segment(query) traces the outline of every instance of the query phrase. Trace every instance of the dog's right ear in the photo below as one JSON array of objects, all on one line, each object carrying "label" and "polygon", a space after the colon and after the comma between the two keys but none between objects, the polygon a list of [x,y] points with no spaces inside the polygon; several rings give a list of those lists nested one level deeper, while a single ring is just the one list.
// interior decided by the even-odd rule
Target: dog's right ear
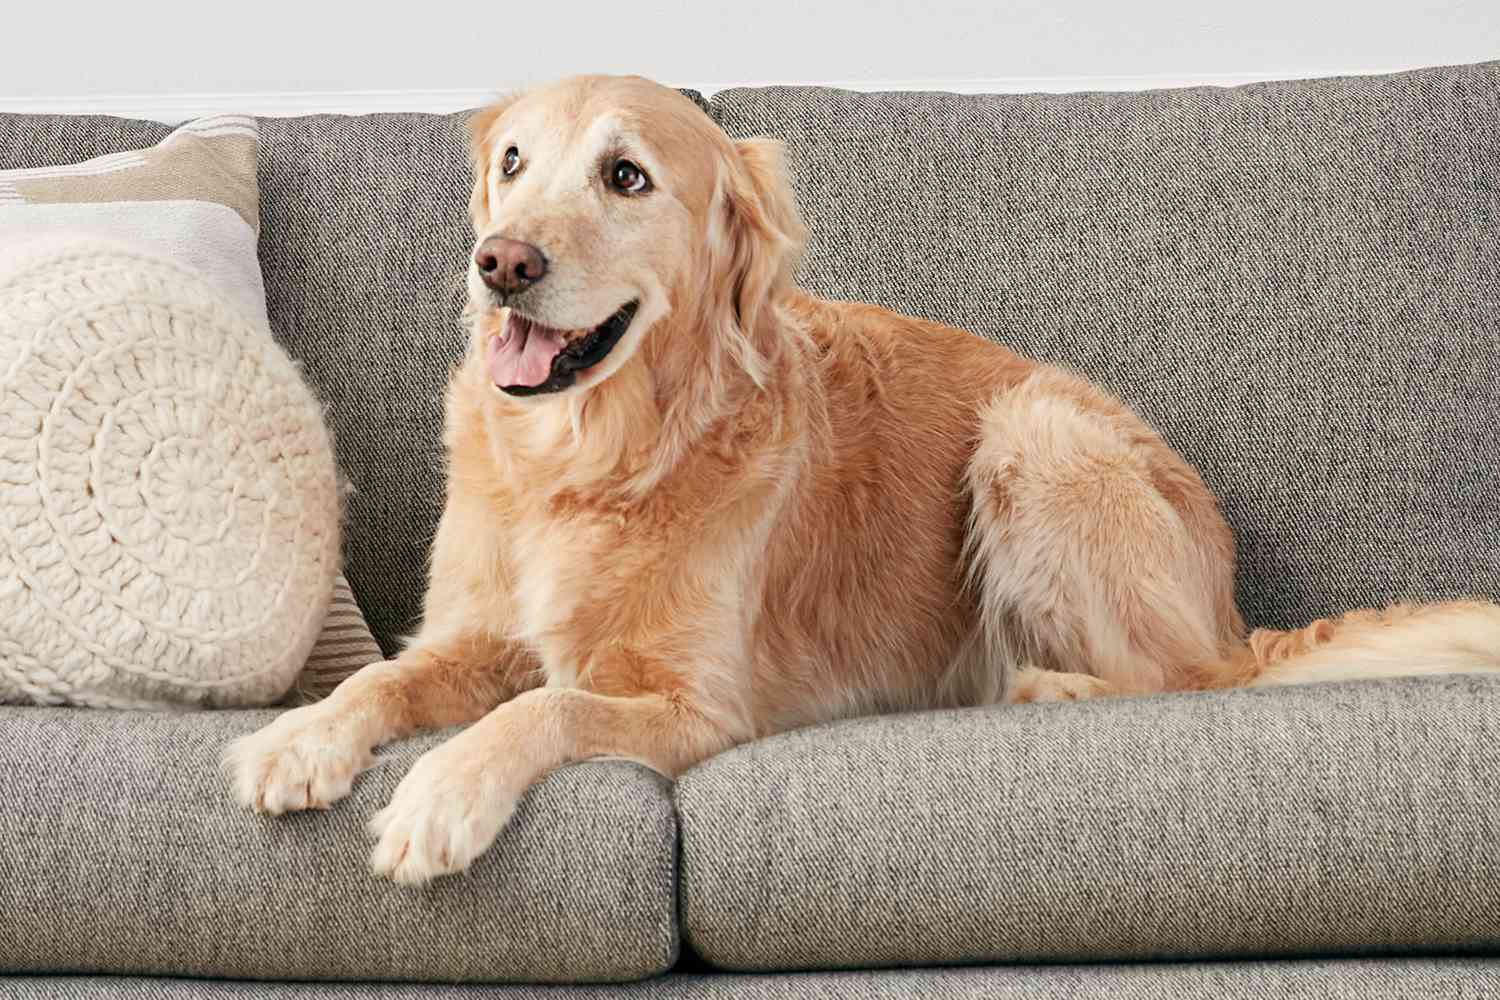
[{"label": "dog's right ear", "polygon": [[470,216],[476,227],[476,233],[482,218],[487,218],[489,214],[488,181],[493,153],[491,140],[495,124],[521,95],[511,94],[499,98],[493,103],[471,113],[467,120],[469,157],[473,179],[473,185],[468,205]]}]

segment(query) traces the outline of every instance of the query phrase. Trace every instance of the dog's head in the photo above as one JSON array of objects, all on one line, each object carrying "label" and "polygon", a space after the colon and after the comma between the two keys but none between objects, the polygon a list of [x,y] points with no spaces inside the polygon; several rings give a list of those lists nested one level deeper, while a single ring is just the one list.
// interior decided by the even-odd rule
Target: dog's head
[{"label": "dog's head", "polygon": [[732,142],[698,107],[680,93],[639,78],[582,77],[526,93],[481,110],[470,119],[475,184],[469,205],[476,235],[467,284],[478,349],[493,385],[512,396],[545,399],[589,390],[635,359],[648,365],[662,353],[645,348],[656,328],[689,328],[703,340],[691,348],[727,360],[759,380],[771,345],[766,306],[789,284],[804,233],[785,179],[779,144],[761,140]]}]

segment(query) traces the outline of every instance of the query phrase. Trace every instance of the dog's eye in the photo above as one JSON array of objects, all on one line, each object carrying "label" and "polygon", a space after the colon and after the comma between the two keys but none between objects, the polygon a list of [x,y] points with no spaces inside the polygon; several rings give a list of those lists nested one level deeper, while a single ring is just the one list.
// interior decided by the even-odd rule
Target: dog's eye
[{"label": "dog's eye", "polygon": [[520,164],[520,156],[517,148],[513,146],[506,150],[502,159],[502,170],[505,176],[509,177],[515,175],[519,168]]},{"label": "dog's eye", "polygon": [[627,193],[637,194],[649,190],[650,184],[649,179],[643,170],[633,162],[625,159],[615,161],[611,171],[611,182],[617,190]]}]

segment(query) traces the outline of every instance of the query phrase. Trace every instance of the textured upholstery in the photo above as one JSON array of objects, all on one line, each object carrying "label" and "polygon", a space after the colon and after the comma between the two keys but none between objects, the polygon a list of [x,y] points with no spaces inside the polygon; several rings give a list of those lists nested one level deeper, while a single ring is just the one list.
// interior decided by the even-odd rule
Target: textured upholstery
[{"label": "textured upholstery", "polygon": [[37,115],[0,113],[0,170],[70,164],[125,150],[141,150],[157,144],[173,131],[172,125],[97,115]]},{"label": "textured upholstery", "polygon": [[590,763],[559,771],[528,793],[498,846],[468,872],[418,892],[369,875],[364,822],[387,800],[418,754],[441,735],[399,744],[330,812],[269,819],[233,808],[216,757],[228,741],[270,721],[268,711],[170,714],[0,707],[0,974],[74,972],[276,979],[594,981],[634,979],[665,971],[677,958],[675,915],[675,823],[665,781],[634,764]]},{"label": "textured upholstery", "polygon": [[1500,62],[1374,77],[1121,94],[1024,95],[862,94],[807,88],[732,90],[714,95],[713,113],[733,136],[768,135],[787,140],[797,193],[814,235],[801,277],[819,295],[868,301],[955,325],[1083,371],[1130,401],[1204,472],[1239,536],[1241,604],[1254,625],[1288,625],[1399,597],[1500,596],[1500,447],[1500,253]]},{"label": "textured upholstery", "polygon": [[689,771],[678,781],[683,935],[694,951],[715,965],[740,970],[818,969],[965,962],[1079,961],[1425,953],[1500,953],[1500,678],[1462,676],[904,715],[817,727],[742,746]]},{"label": "textured upholstery", "polygon": [[1374,960],[1103,966],[1035,966],[768,975],[677,975],[624,986],[533,986],[455,987],[394,984],[272,984],[191,980],[86,978],[0,979],[0,995],[12,1000],[307,1000],[542,1000],[555,997],[585,1000],[903,1000],[917,996],[937,1000],[1232,1000],[1412,1000],[1419,997],[1470,1000],[1500,996],[1500,961],[1476,959],[1396,961]]},{"label": "textured upholstery", "polygon": [[462,301],[460,280],[472,240],[466,209],[469,180],[463,116],[406,115],[326,116],[261,120],[262,262],[272,329],[327,400],[338,458],[354,489],[347,499],[346,574],[378,640],[389,653],[416,622],[425,581],[425,563],[442,500],[440,433],[443,388],[465,345],[458,318]]}]

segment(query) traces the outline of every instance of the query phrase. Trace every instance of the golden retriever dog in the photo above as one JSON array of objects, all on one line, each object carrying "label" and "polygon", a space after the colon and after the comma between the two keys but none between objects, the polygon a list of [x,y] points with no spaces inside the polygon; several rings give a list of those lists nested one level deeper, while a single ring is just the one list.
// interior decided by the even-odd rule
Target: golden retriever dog
[{"label": "golden retriever dog", "polygon": [[290,711],[225,752],[237,801],[266,814],[328,807],[347,793],[378,745],[433,727],[469,726],[421,758],[371,822],[373,871],[413,885],[466,868],[495,841],[527,787],[560,765],[600,757],[632,759],[670,777],[740,742],[825,720],[868,713],[1500,668],[1500,607],[1476,601],[1358,612],[1288,633],[1247,630],[1235,606],[1233,537],[1201,477],[1125,405],[1072,373],[1027,359],[976,336],[867,305],[817,300],[792,283],[804,235],[775,141],[733,141],[684,96],[640,78],[574,78],[503,101],[472,117],[474,255],[468,273],[470,349],[452,379],[446,409],[447,488],[419,633],[397,658],[362,669],[322,702]]}]

